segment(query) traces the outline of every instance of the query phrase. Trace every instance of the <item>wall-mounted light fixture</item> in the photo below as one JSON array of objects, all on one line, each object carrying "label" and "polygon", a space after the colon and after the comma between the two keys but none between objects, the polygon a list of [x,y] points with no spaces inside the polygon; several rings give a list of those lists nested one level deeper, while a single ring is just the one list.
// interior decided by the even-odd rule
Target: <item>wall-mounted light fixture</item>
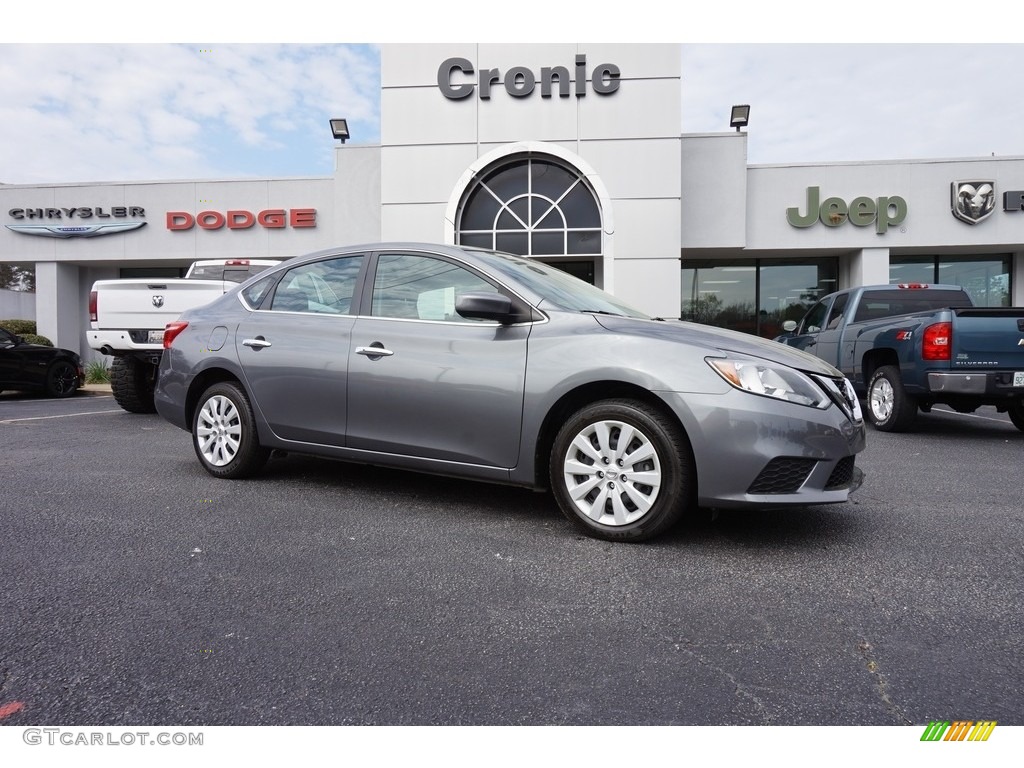
[{"label": "wall-mounted light fixture", "polygon": [[734,127],[738,133],[741,128],[748,125],[750,109],[750,105],[734,105],[731,110],[730,127]]},{"label": "wall-mounted light fixture", "polygon": [[350,135],[346,119],[329,119],[333,137],[343,143],[350,137]]}]

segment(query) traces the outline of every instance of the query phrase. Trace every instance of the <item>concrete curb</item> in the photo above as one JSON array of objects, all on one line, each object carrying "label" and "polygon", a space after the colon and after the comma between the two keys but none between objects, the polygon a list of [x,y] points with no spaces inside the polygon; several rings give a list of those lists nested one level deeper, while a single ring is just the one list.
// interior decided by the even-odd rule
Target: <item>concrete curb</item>
[{"label": "concrete curb", "polygon": [[96,396],[111,395],[112,392],[110,384],[84,384],[78,391],[77,395]]}]

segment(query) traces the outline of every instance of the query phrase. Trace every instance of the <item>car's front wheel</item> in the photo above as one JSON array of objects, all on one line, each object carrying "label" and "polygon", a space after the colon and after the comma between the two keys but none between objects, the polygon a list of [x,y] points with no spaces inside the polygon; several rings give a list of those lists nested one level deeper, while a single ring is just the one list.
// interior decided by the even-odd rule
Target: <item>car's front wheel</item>
[{"label": "car's front wheel", "polygon": [[1008,414],[1011,421],[1019,430],[1024,431],[1024,399],[1020,399],[1012,402],[1008,408]]},{"label": "car's front wheel", "polygon": [[663,533],[676,524],[695,498],[695,474],[690,445],[680,427],[671,419],[645,403],[631,400],[606,400],[587,405],[568,419],[556,437],[550,459],[549,471],[552,490],[563,514],[588,534],[608,540],[641,541]]},{"label": "car's front wheel", "polygon": [[47,373],[45,388],[48,396],[56,398],[64,398],[72,395],[78,390],[78,371],[73,364],[65,360],[59,360],[50,367]]},{"label": "car's front wheel", "polygon": [[248,398],[240,386],[232,382],[220,382],[209,387],[200,398],[193,418],[192,431],[195,452],[204,468],[217,478],[234,479],[250,476],[262,469],[271,452],[259,444],[254,418]]},{"label": "car's front wheel", "polygon": [[869,420],[877,430],[889,432],[900,432],[908,430],[916,419],[917,407],[916,400],[904,392],[898,367],[889,365],[880,367],[872,376],[868,385],[866,414]]}]

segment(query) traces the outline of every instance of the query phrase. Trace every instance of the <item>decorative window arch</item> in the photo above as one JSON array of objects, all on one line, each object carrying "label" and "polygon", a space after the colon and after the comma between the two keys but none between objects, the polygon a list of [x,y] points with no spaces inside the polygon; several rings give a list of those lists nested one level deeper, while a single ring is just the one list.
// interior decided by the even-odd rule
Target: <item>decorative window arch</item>
[{"label": "decorative window arch", "polygon": [[566,256],[599,258],[602,254],[602,221],[601,210],[593,190],[582,172],[552,156],[534,153],[506,157],[486,167],[476,174],[464,193],[456,215],[455,239],[458,244],[501,250],[527,256],[552,257]]}]

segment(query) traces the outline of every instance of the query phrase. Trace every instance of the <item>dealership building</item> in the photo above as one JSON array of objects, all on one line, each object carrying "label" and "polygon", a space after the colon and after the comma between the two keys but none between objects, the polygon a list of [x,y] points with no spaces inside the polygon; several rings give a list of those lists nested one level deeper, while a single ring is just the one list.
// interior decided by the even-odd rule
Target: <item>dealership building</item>
[{"label": "dealership building", "polygon": [[180,276],[194,260],[213,258],[285,258],[334,246],[383,241],[426,241],[496,248],[558,265],[657,317],[682,317],[772,337],[783,320],[798,317],[816,298],[838,288],[877,283],[936,282],[964,285],[980,306],[1024,306],[1024,157],[748,165],[746,130],[724,126],[721,133],[681,134],[682,55],[677,45],[621,44],[397,44],[381,46],[380,145],[361,144],[357,135],[336,144],[334,175],[314,178],[219,179],[0,186],[0,262],[35,265],[37,330],[61,346],[92,355],[85,341],[90,287],[99,278]]}]

